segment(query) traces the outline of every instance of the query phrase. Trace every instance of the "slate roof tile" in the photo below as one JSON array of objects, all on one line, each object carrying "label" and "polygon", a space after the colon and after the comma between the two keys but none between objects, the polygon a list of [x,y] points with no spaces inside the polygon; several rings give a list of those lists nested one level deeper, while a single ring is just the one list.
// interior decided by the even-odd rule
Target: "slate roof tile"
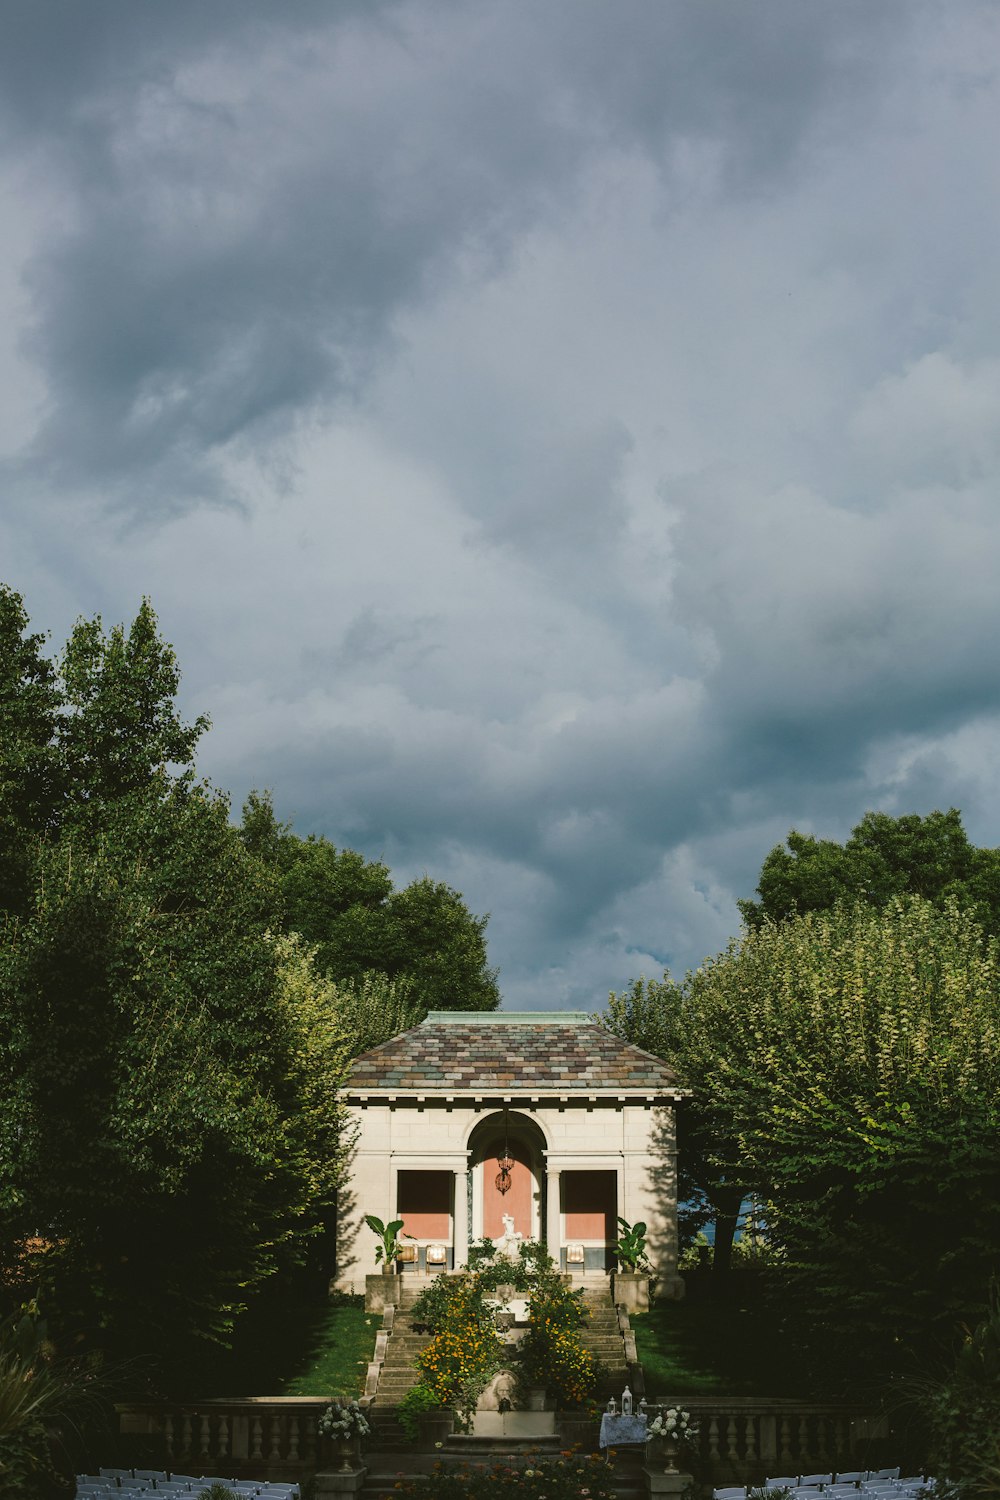
[{"label": "slate roof tile", "polygon": [[435,1017],[356,1058],[348,1088],[360,1091],[399,1088],[451,1094],[500,1086],[537,1092],[549,1087],[566,1093],[601,1091],[672,1093],[679,1088],[676,1074],[663,1061],[612,1035],[598,1024],[589,1021],[567,1024],[564,1016],[548,1021],[541,1012],[537,1021],[505,1023],[502,1011],[495,1019],[479,1017],[465,1024],[459,1015],[443,1021]]}]

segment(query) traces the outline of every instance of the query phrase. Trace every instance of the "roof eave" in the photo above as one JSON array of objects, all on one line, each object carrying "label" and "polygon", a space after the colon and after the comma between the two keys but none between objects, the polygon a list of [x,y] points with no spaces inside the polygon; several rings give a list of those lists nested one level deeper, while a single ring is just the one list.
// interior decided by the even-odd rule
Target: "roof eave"
[{"label": "roof eave", "polygon": [[467,1100],[476,1103],[539,1103],[546,1101],[565,1103],[596,1101],[618,1103],[640,1102],[644,1104],[675,1103],[691,1096],[692,1090],[676,1086],[655,1089],[641,1086],[613,1089],[513,1089],[464,1090],[460,1089],[438,1090],[425,1088],[408,1090],[377,1086],[358,1088],[348,1086],[341,1091],[346,1102],[363,1104],[378,1100],[424,1103],[456,1103]]}]

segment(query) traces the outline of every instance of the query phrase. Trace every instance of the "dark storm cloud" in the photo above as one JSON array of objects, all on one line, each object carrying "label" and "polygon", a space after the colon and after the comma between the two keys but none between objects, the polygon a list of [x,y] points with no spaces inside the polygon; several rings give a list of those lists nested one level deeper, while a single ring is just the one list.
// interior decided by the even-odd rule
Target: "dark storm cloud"
[{"label": "dark storm cloud", "polygon": [[489,927],[508,1004],[594,1004],[632,974],[692,963],[725,943],[767,850],[794,824],[842,838],[870,804],[899,812],[962,801],[973,839],[1000,838],[994,771],[1000,688],[996,665],[1000,366],[1000,170],[996,156],[998,23],[990,6],[728,0],[554,0],[475,7],[451,2],[93,4],[12,6],[0,67],[0,207],[24,205],[0,270],[0,433],[11,500],[0,516],[0,553],[57,640],[77,612],[125,618],[149,592],[184,668],[187,711],[213,715],[201,769],[237,794],[268,784],[281,817],[388,860],[400,881],[426,871],[459,887]]},{"label": "dark storm cloud", "polygon": [[468,247],[501,258],[524,224],[559,213],[560,197],[592,150],[618,142],[649,154],[668,175],[677,146],[692,139],[717,146],[725,173],[746,191],[758,188],[795,157],[827,102],[863,98],[894,7],[849,6],[837,16],[787,1],[751,14],[741,3],[513,6],[471,10],[446,3],[388,5],[134,4],[20,4],[7,12],[5,99],[11,129],[26,132],[36,166],[62,193],[68,212],[29,272],[36,319],[25,346],[47,376],[48,410],[25,466],[60,483],[90,481],[114,488],[136,509],[181,507],[219,484],[213,460],[231,445],[285,434],[321,402],[354,397],[393,344],[393,314],[421,297]]}]

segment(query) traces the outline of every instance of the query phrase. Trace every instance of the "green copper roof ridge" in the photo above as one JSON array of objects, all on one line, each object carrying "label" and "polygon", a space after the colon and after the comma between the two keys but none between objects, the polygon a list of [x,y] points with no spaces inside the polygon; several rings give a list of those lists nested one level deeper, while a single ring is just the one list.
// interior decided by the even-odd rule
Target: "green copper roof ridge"
[{"label": "green copper roof ridge", "polygon": [[534,1024],[561,1025],[572,1025],[593,1024],[593,1018],[590,1013],[581,1011],[503,1011],[485,1012],[431,1011],[421,1024],[425,1026],[445,1024],[480,1025],[486,1026],[495,1024],[528,1025]]}]

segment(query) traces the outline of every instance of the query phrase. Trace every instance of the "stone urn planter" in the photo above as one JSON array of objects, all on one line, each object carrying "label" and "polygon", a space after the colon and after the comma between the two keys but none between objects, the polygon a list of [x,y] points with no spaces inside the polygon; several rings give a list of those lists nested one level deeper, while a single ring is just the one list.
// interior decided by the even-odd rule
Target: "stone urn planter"
[{"label": "stone urn planter", "polygon": [[630,1312],[641,1312],[648,1311],[650,1305],[649,1290],[650,1279],[649,1274],[626,1270],[613,1273],[613,1299],[616,1305],[623,1306]]},{"label": "stone urn planter", "polygon": [[653,1439],[658,1449],[658,1457],[662,1464],[662,1471],[666,1474],[675,1474],[679,1473],[678,1462],[680,1454],[680,1445],[675,1439],[667,1438]]},{"label": "stone urn planter", "polygon": [[355,1437],[334,1440],[331,1444],[335,1460],[335,1471],[343,1473],[352,1473],[361,1468],[361,1450],[360,1439]]}]

